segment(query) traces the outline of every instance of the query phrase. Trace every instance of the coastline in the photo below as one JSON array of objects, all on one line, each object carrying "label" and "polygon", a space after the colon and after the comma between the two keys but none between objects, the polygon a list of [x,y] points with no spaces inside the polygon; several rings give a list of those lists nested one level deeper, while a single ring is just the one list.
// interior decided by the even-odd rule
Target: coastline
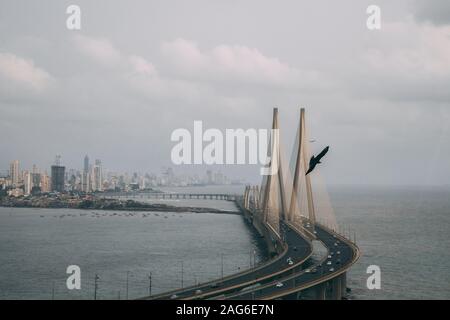
[{"label": "coastline", "polygon": [[8,197],[0,199],[0,207],[17,208],[35,208],[58,209],[71,209],[94,210],[130,211],[143,212],[176,212],[180,213],[184,212],[193,213],[235,214],[240,215],[240,211],[233,211],[204,207],[174,206],[165,204],[153,203],[145,203],[132,200],[125,200],[125,201],[109,198],[105,199],[95,198],[72,198],[39,197],[30,199],[26,198],[18,198]]}]

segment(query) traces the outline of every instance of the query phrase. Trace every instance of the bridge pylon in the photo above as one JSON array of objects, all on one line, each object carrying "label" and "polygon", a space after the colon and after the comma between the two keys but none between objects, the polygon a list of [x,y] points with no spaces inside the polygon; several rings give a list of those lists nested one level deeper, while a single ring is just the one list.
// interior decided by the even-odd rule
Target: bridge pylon
[{"label": "bridge pylon", "polygon": [[259,186],[253,186],[247,185],[244,190],[243,203],[244,208],[251,211],[258,212],[260,209],[260,195]]},{"label": "bridge pylon", "polygon": [[288,220],[296,225],[300,221],[302,216],[309,219],[309,222],[314,226],[316,219],[314,205],[313,195],[310,176],[306,175],[309,165],[310,154],[309,152],[305,116],[305,108],[300,108],[300,118],[297,137],[296,138],[296,144],[293,151],[296,159],[293,179],[293,183],[288,216]]},{"label": "bridge pylon", "polygon": [[283,168],[280,156],[280,144],[279,131],[278,108],[274,108],[273,113],[272,133],[269,145],[270,149],[270,174],[264,176],[261,188],[262,198],[261,196],[260,204],[262,215],[262,221],[270,225],[280,236],[280,220],[287,218],[287,209],[285,193],[285,184],[283,176]]}]

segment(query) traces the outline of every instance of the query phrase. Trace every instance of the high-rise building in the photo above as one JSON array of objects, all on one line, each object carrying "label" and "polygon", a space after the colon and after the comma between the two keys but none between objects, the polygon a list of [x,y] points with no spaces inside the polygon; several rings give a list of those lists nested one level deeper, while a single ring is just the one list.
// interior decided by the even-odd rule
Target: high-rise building
[{"label": "high-rise building", "polygon": [[51,167],[51,190],[53,191],[62,192],[64,191],[65,177],[65,167],[60,165],[54,165],[52,166]]},{"label": "high-rise building", "polygon": [[44,192],[50,192],[50,186],[51,182],[49,177],[47,173],[47,172],[41,174],[41,191]]},{"label": "high-rise building", "polygon": [[90,192],[89,171],[89,158],[87,154],[84,159],[84,166],[82,176],[82,191],[86,192]]},{"label": "high-rise building", "polygon": [[86,172],[88,173],[83,172],[82,177],[82,191],[86,192],[90,192],[91,190],[91,181],[90,176],[91,176],[89,172]]},{"label": "high-rise building", "polygon": [[101,161],[97,159],[96,161],[95,159],[95,164],[91,167],[90,178],[90,187],[91,191],[103,191],[103,179],[102,166]]},{"label": "high-rise building", "polygon": [[86,174],[89,170],[89,158],[87,154],[84,159],[84,171]]},{"label": "high-rise building", "polygon": [[19,162],[18,160],[14,160],[10,165],[10,176],[12,184],[15,188],[19,183]]},{"label": "high-rise building", "polygon": [[32,175],[29,171],[25,171],[24,174],[24,193],[25,195],[29,195],[31,194],[32,186],[33,186],[32,181]]}]

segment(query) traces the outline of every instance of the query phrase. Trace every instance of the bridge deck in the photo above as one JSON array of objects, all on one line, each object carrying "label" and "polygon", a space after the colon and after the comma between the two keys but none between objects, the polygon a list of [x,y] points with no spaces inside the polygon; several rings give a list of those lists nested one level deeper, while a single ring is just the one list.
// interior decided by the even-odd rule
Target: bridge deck
[{"label": "bridge deck", "polygon": [[[298,233],[290,231],[287,235],[287,240],[290,245],[277,257],[266,264],[239,274],[236,274],[226,278],[217,280],[183,289],[180,289],[147,298],[150,299],[169,299],[172,297],[178,299],[201,298],[205,298],[211,295],[221,293],[228,292],[231,290],[238,290],[261,281],[270,282],[272,278],[279,274],[290,272],[295,268],[300,266],[305,260],[309,258],[312,253],[312,248],[311,243]],[[291,266],[286,259],[292,258],[293,263]],[[202,290],[200,294],[198,290]]]},{"label": "bridge deck", "polygon": [[[260,266],[249,270],[195,286],[179,289],[142,299],[272,299],[285,297],[292,294],[337,278],[348,270],[359,257],[359,249],[349,240],[320,225],[316,225],[315,232],[316,239],[323,243],[327,249],[327,256],[331,254],[331,258],[326,258],[318,264],[309,267],[310,272],[306,272],[304,262],[308,260],[312,253],[312,243],[298,229],[287,223],[282,222],[281,226],[283,231],[286,245],[284,251],[275,258]],[[293,264],[288,264],[288,258],[292,258]]]},{"label": "bridge deck", "polygon": [[[354,262],[358,259],[359,255],[358,249],[344,238],[340,237],[320,226],[316,226],[317,237],[326,247],[328,251],[327,256],[331,255],[331,259],[326,258],[316,265],[313,265],[308,268],[309,272],[302,270],[288,276],[279,276],[270,283],[265,284],[257,288],[224,296],[216,297],[222,299],[271,299],[280,298],[296,292],[301,291],[333,279],[346,272]],[[282,283],[282,286],[277,286],[278,283]],[[330,261],[330,265],[326,264]],[[333,267],[333,271],[329,270]],[[311,271],[315,269],[315,273]]]}]

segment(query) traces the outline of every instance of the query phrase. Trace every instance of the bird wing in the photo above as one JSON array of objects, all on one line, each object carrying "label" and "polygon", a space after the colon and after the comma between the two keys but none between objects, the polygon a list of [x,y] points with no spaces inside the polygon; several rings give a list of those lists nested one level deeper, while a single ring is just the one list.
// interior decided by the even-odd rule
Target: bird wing
[{"label": "bird wing", "polygon": [[324,148],[316,157],[319,161],[328,151],[329,149],[329,146],[328,146]]}]

